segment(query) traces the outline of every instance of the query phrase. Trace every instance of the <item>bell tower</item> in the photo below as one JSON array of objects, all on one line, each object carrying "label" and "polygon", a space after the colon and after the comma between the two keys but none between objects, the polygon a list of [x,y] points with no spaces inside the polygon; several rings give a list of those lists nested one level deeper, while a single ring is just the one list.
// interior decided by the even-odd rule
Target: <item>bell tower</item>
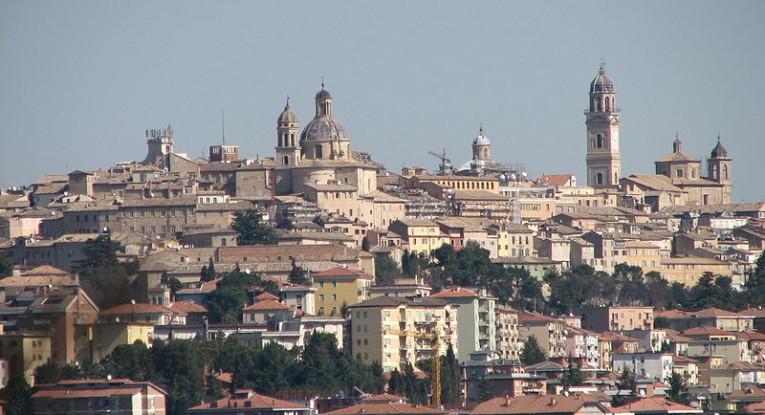
[{"label": "bell tower", "polygon": [[707,167],[708,179],[714,181],[723,185],[721,203],[726,204],[731,203],[732,199],[733,184],[732,177],[732,160],[727,151],[722,145],[718,133],[717,143],[711,152],[710,156],[707,160]]},{"label": "bell tower", "polygon": [[301,151],[300,147],[298,134],[299,130],[299,125],[297,117],[291,109],[288,97],[286,104],[283,110],[277,120],[277,145],[275,149],[276,160],[279,166],[295,166],[299,163]]},{"label": "bell tower", "polygon": [[619,123],[620,115],[615,103],[615,93],[613,83],[607,76],[602,63],[597,75],[590,85],[589,98],[589,109],[585,111],[586,121],[586,151],[587,185],[597,188],[605,188],[618,186],[621,173],[621,161],[619,147]]}]

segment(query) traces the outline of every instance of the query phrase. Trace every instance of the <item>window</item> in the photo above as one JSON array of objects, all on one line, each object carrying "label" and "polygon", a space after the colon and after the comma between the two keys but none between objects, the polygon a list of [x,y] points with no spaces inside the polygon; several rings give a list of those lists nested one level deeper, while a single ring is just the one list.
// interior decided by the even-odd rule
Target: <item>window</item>
[{"label": "window", "polygon": [[322,154],[322,149],[321,145],[316,145],[315,148],[315,158],[319,159],[323,157]]},{"label": "window", "polygon": [[601,134],[597,134],[596,139],[596,147],[599,148],[603,148],[604,144],[603,136]]},{"label": "window", "polygon": [[598,185],[602,185],[603,183],[603,174],[601,173],[597,173],[596,176],[596,184]]},{"label": "window", "polygon": [[683,170],[681,169],[676,169],[676,177],[681,178],[683,177]]}]

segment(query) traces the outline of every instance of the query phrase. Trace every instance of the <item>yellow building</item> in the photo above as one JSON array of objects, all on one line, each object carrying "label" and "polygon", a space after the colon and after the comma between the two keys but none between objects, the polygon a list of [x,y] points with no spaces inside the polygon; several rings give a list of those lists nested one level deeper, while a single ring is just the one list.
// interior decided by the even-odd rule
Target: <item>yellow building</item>
[{"label": "yellow building", "polygon": [[334,268],[318,273],[312,274],[313,287],[317,289],[316,294],[316,306],[318,311],[317,315],[324,315],[337,316],[342,314],[343,308],[363,301],[369,298],[368,289],[374,280],[374,277],[361,271],[345,268]]},{"label": "yellow building", "polygon": [[36,368],[44,364],[50,360],[52,356],[51,349],[51,339],[47,334],[39,333],[15,333],[11,334],[0,334],[0,358],[8,361],[9,367],[9,378],[22,374],[30,385],[34,386],[34,372]]},{"label": "yellow building", "polygon": [[432,358],[435,350],[441,355],[445,354],[450,346],[457,355],[457,316],[456,307],[438,299],[426,297],[413,300],[397,297],[379,297],[351,306],[351,349],[353,354],[367,364],[377,362],[381,364],[384,371],[401,370],[404,364],[408,363],[414,366],[422,359]]},{"label": "yellow building", "polygon": [[489,227],[489,232],[497,234],[497,257],[508,257],[531,256],[534,254],[534,231],[524,225],[509,223],[511,224],[493,225]]},{"label": "yellow building", "polygon": [[661,269],[657,270],[670,283],[678,282],[688,287],[691,287],[697,284],[699,278],[706,272],[712,272],[715,276],[721,275],[734,277],[734,282],[736,278],[736,267],[734,263],[719,260],[714,258],[692,257],[678,257],[676,258],[664,258],[661,262]]},{"label": "yellow building", "polygon": [[412,187],[422,188],[424,184],[431,183],[455,190],[478,190],[485,191],[499,195],[500,183],[498,178],[490,176],[477,176],[441,175],[435,176],[423,175],[421,176],[415,176],[410,179]]},{"label": "yellow building", "polygon": [[389,229],[399,235],[404,242],[404,248],[413,253],[423,253],[427,255],[432,251],[440,247],[445,243],[450,243],[448,236],[442,233],[438,224],[430,220],[424,219],[405,218],[397,220],[390,225]]},{"label": "yellow building", "polygon": [[133,344],[135,341],[139,340],[148,346],[152,345],[154,338],[154,324],[150,322],[111,322],[107,323],[98,323],[87,325],[82,325],[77,328],[77,341],[76,348],[91,358],[92,362],[98,362],[110,354],[117,346]]}]

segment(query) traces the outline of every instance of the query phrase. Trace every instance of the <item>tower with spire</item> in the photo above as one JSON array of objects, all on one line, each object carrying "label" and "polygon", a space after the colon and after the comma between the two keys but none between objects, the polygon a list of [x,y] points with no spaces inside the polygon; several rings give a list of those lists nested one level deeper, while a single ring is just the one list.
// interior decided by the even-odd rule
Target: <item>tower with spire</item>
[{"label": "tower with spire", "polygon": [[615,93],[613,83],[606,74],[603,62],[591,84],[589,94],[589,109],[585,111],[586,119],[586,155],[587,181],[588,185],[597,188],[606,188],[618,186],[621,171],[621,160],[619,148],[619,130],[620,116],[615,103]]},{"label": "tower with spire", "polygon": [[711,152],[710,156],[707,160],[707,170],[708,180],[716,182],[722,185],[722,203],[731,203],[732,199],[733,184],[732,179],[732,161],[726,149],[722,146],[719,133],[718,132],[716,145]]},{"label": "tower with spire", "polygon": [[281,166],[296,166],[300,160],[301,149],[298,136],[299,132],[299,123],[297,118],[290,106],[289,98],[287,98],[286,104],[283,110],[280,114],[277,120],[277,144],[275,148],[276,162]]}]

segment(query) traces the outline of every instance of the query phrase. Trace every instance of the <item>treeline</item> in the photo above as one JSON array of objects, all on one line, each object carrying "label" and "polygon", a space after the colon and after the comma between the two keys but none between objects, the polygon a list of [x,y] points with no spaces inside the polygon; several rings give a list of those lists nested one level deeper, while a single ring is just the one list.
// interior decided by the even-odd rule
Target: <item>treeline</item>
[{"label": "treeline", "polygon": [[[207,341],[173,340],[167,342],[155,341],[151,348],[139,341],[131,345],[121,345],[98,364],[80,367],[73,365],[59,366],[51,361],[37,368],[34,375],[38,384],[49,384],[64,379],[103,378],[110,374],[113,378],[126,378],[136,381],[150,381],[168,391],[167,404],[168,415],[181,415],[190,407],[200,404],[204,400],[220,399],[225,395],[218,382],[204,378],[205,368],[215,371],[220,370],[234,374],[231,390],[242,387],[251,388],[262,394],[299,399],[321,396],[334,396],[342,391],[349,395],[355,386],[368,393],[381,393],[387,383],[379,364],[366,365],[351,356],[350,351],[339,349],[334,334],[314,333],[307,337],[305,347],[288,350],[278,344],[269,344],[261,348],[245,346],[232,339]],[[6,388],[0,391],[0,396],[12,403],[6,412],[10,415],[30,414],[32,389],[21,377],[11,380]]]},{"label": "treeline", "polygon": [[583,265],[558,273],[550,272],[540,281],[533,277],[525,270],[517,268],[507,268],[491,261],[488,251],[471,241],[458,251],[446,243],[432,252],[430,256],[405,253],[402,259],[402,268],[388,258],[376,261],[378,283],[390,283],[395,277],[418,275],[425,278],[437,291],[444,287],[454,285],[484,287],[502,303],[521,309],[560,314],[571,312],[584,305],[601,305],[606,304],[652,306],[658,309],[696,309],[714,307],[731,310],[737,310],[752,306],[765,305],[765,252],[760,256],[754,270],[748,274],[742,290],[734,289],[731,277],[714,275],[709,273],[699,276],[698,283],[690,288],[676,282],[671,284],[657,272],[644,273],[640,267],[618,264],[612,274],[596,271],[591,266]]}]

